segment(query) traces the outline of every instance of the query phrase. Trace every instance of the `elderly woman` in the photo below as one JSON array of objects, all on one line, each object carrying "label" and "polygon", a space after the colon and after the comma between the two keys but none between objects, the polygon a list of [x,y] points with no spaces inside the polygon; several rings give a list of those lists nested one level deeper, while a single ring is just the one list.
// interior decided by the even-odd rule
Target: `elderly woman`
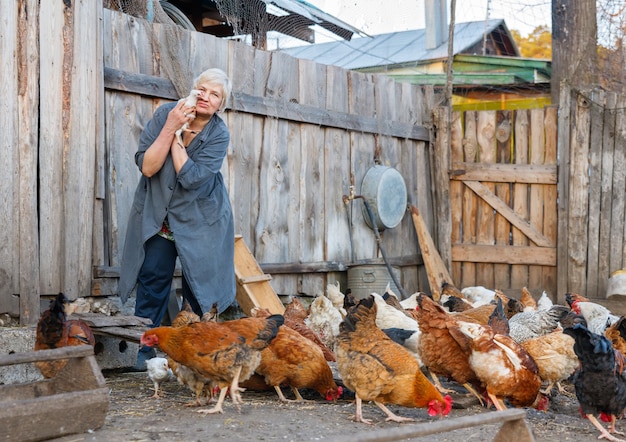
[{"label": "elderly woman", "polygon": [[[159,326],[167,308],[177,256],[182,266],[182,294],[199,316],[216,304],[220,313],[234,301],[236,289],[234,266],[234,222],[228,194],[220,170],[229,145],[230,135],[224,121],[216,114],[225,108],[231,89],[230,79],[220,69],[207,69],[195,79],[193,89],[200,91],[195,108],[187,106],[185,100],[160,106],[141,133],[135,161],[141,173],[129,219],[121,266],[119,289],[122,302],[126,301],[136,285],[135,315],[151,319],[154,326]],[[145,371],[145,360],[155,356],[154,349],[147,347],[139,351],[134,370]],[[180,138],[174,135],[185,123],[189,125]]]}]

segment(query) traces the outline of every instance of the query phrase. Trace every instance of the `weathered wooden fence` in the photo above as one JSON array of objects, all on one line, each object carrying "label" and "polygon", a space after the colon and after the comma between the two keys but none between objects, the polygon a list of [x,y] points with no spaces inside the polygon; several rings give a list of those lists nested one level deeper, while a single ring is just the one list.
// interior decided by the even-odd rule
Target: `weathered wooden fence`
[{"label": "weathered wooden fence", "polygon": [[438,198],[439,212],[450,213],[448,234],[441,234],[439,248],[446,253],[454,282],[460,287],[480,285],[517,293],[525,286],[538,295],[545,291],[552,296],[556,296],[557,198],[557,108],[509,111],[453,112],[449,121],[446,111],[437,113],[436,127],[442,130],[450,125],[450,140],[443,143],[437,142],[437,164],[448,164],[436,187],[449,187],[449,198]]},{"label": "weathered wooden fence", "polygon": [[605,298],[608,279],[614,271],[623,269],[626,263],[625,220],[626,198],[626,96],[597,90],[579,91],[565,86],[562,90],[559,114],[559,150],[561,167],[559,171],[559,224],[558,277],[559,295],[571,290],[595,298]]},{"label": "weathered wooden fence", "polygon": [[[2,82],[0,95],[9,108],[2,116],[3,127],[9,127],[3,138],[4,173],[11,180],[0,183],[5,207],[0,218],[9,229],[4,231],[1,268],[0,310],[15,313],[17,304],[22,323],[33,323],[39,315],[39,295],[65,291],[70,298],[116,294],[118,270],[128,212],[139,175],[133,160],[140,132],[158,105],[181,95],[166,73],[165,60],[194,75],[211,66],[227,71],[234,82],[234,101],[224,116],[232,134],[231,148],[222,170],[234,207],[236,227],[266,272],[272,274],[272,285],[279,294],[321,294],[327,282],[345,278],[348,266],[357,262],[382,263],[376,238],[361,216],[361,199],[343,203],[353,183],[358,195],[364,174],[377,163],[396,168],[406,181],[409,203],[418,206],[429,224],[433,226],[429,150],[429,121],[434,98],[432,89],[397,83],[385,77],[353,72],[255,49],[238,42],[219,39],[206,34],[176,30],[175,46],[168,28],[97,6],[97,2],[23,2],[2,2],[0,12],[6,26],[2,29],[3,59],[9,59],[8,82]],[[381,243],[394,265],[401,267],[402,283],[408,293],[427,288],[411,217],[407,215],[398,227],[383,231]],[[28,48],[21,40],[32,40],[41,53],[20,53]],[[27,34],[32,27],[20,24],[29,19],[41,31]],[[39,34],[47,39],[38,43]]]},{"label": "weathered wooden fence", "polygon": [[[328,282],[344,278],[347,267],[356,262],[382,263],[376,239],[361,217],[361,200],[343,203],[353,184],[358,194],[364,174],[377,163],[397,168],[406,182],[409,202],[419,208],[458,286],[477,284],[515,290],[524,285],[549,292],[561,300],[566,291],[578,291],[602,299],[610,272],[624,268],[626,124],[624,113],[626,98],[602,93],[563,92],[557,119],[555,108],[525,111],[470,113],[448,116],[448,110],[439,109],[431,126],[435,98],[432,89],[394,82],[383,76],[348,71],[257,49],[204,34],[177,30],[174,46],[169,28],[102,8],[97,2],[47,2],[22,0],[0,3],[0,99],[7,109],[0,115],[1,139],[0,222],[0,311],[20,315],[21,323],[32,324],[39,316],[40,296],[65,291],[71,298],[115,294],[126,219],[138,175],[133,158],[140,132],[158,104],[181,96],[164,63],[174,60],[179,71],[198,73],[209,66],[226,70],[235,83],[234,101],[224,115],[233,137],[223,171],[234,207],[236,227],[266,272],[278,294],[318,294]],[[410,215],[398,227],[382,232],[381,246],[400,269],[405,292],[429,289]]]}]

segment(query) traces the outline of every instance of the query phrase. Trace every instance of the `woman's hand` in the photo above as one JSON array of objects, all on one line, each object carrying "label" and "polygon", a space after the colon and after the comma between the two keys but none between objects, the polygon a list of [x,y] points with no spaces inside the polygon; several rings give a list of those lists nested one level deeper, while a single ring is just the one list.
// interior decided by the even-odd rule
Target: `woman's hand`
[{"label": "woman's hand", "polygon": [[181,99],[177,104],[169,113],[164,127],[173,134],[178,130],[182,128],[184,124],[190,123],[195,117],[195,107],[185,106],[185,100]]}]

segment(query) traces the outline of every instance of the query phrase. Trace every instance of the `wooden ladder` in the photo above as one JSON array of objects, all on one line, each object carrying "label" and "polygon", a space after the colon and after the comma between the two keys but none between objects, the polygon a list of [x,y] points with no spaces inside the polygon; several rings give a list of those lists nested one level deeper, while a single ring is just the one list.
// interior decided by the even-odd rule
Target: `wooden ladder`
[{"label": "wooden ladder", "polygon": [[269,282],[272,276],[264,273],[243,239],[241,235],[236,235],[234,256],[237,285],[237,301],[246,315],[251,315],[251,308],[258,307],[266,308],[273,314],[283,314],[285,310],[284,306]]}]

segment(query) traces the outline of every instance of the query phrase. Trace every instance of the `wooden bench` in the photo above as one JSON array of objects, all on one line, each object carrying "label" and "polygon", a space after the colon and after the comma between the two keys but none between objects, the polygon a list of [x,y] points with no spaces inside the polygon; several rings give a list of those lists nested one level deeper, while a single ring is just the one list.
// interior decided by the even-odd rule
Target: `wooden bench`
[{"label": "wooden bench", "polygon": [[522,442],[535,442],[532,432],[526,421],[526,409],[510,409],[502,411],[486,412],[477,415],[454,418],[444,418],[440,420],[425,423],[404,425],[395,428],[372,431],[364,431],[347,437],[336,439],[336,442],[388,442],[432,435],[467,428],[491,424],[502,424],[492,442],[507,442],[511,441]]},{"label": "wooden bench", "polygon": [[0,385],[0,440],[23,441],[34,441],[55,438],[70,434],[81,433],[101,427],[104,423],[109,404],[109,391],[94,356],[93,349],[89,344],[55,349],[0,355],[0,366],[6,366],[43,361],[51,361],[68,358],[66,365],[52,378],[28,383]]}]

